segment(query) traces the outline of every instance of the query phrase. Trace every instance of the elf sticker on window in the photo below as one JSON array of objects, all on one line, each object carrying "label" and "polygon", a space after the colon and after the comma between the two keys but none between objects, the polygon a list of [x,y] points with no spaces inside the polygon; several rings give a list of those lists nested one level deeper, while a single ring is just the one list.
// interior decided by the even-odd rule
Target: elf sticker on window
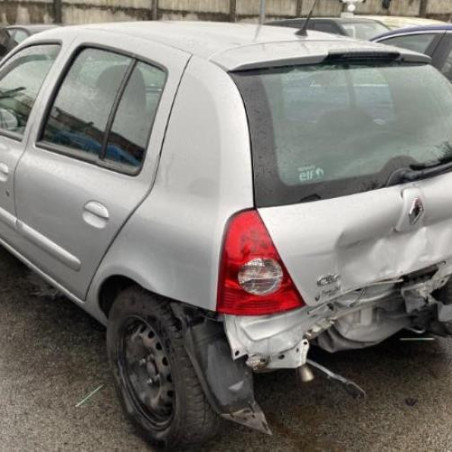
[{"label": "elf sticker on window", "polygon": [[300,182],[312,182],[323,179],[325,173],[323,169],[314,165],[298,168],[299,174],[299,178]]}]

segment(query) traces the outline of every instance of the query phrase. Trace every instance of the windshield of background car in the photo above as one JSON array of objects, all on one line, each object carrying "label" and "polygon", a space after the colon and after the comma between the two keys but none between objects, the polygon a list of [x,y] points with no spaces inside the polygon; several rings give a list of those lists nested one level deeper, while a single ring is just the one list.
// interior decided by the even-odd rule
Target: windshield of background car
[{"label": "windshield of background car", "polygon": [[369,40],[381,34],[388,32],[389,28],[380,23],[376,22],[368,21],[370,22],[363,22],[343,23],[342,26],[346,31],[347,35],[356,39]]},{"label": "windshield of background car", "polygon": [[393,171],[413,165],[442,163],[452,158],[452,86],[435,68],[424,64],[402,64],[397,62],[361,63],[336,62],[318,65],[286,67],[242,72],[232,74],[242,94],[247,112],[251,136],[255,184],[255,201],[259,207],[274,206],[337,197],[384,187]]}]

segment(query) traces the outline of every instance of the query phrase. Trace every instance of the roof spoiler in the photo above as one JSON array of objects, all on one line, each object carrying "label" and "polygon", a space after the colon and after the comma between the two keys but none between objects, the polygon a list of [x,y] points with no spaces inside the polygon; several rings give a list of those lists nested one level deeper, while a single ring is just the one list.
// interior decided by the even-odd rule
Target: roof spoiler
[{"label": "roof spoiler", "polygon": [[354,51],[353,49],[339,49],[331,50],[327,53],[320,53],[316,55],[305,55],[298,58],[296,54],[286,58],[281,56],[279,59],[259,61],[241,64],[233,68],[227,68],[231,72],[244,71],[260,69],[265,69],[297,65],[310,65],[319,64],[325,62],[360,62],[372,60],[380,62],[385,62],[398,61],[408,63],[431,64],[431,59],[429,56],[400,49],[400,50],[388,47],[387,51],[383,49],[362,49]]}]

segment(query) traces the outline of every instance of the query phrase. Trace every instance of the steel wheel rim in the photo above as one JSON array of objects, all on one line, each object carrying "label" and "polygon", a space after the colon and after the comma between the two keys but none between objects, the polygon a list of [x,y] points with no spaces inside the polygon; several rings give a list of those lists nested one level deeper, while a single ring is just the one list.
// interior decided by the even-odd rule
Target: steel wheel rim
[{"label": "steel wheel rim", "polygon": [[164,430],[171,423],[174,414],[175,398],[175,389],[171,373],[171,367],[160,337],[149,323],[140,317],[130,317],[124,322],[121,335],[119,366],[123,382],[137,409],[152,425],[156,430]]}]

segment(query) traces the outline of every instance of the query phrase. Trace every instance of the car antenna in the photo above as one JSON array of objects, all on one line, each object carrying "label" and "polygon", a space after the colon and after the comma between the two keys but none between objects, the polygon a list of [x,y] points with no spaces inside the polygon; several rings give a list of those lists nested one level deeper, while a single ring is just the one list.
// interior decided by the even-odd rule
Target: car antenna
[{"label": "car antenna", "polygon": [[310,20],[317,5],[319,1],[320,0],[315,0],[315,1],[308,15],[302,28],[298,31],[296,33],[297,36],[307,36],[307,31]]},{"label": "car antenna", "polygon": [[256,28],[256,32],[254,38],[255,42],[256,41],[264,24],[266,16],[266,0],[260,0],[260,9],[258,26]]},{"label": "car antenna", "polygon": [[265,21],[266,15],[266,0],[261,0],[260,5],[260,12],[259,21],[259,25],[263,25]]}]

